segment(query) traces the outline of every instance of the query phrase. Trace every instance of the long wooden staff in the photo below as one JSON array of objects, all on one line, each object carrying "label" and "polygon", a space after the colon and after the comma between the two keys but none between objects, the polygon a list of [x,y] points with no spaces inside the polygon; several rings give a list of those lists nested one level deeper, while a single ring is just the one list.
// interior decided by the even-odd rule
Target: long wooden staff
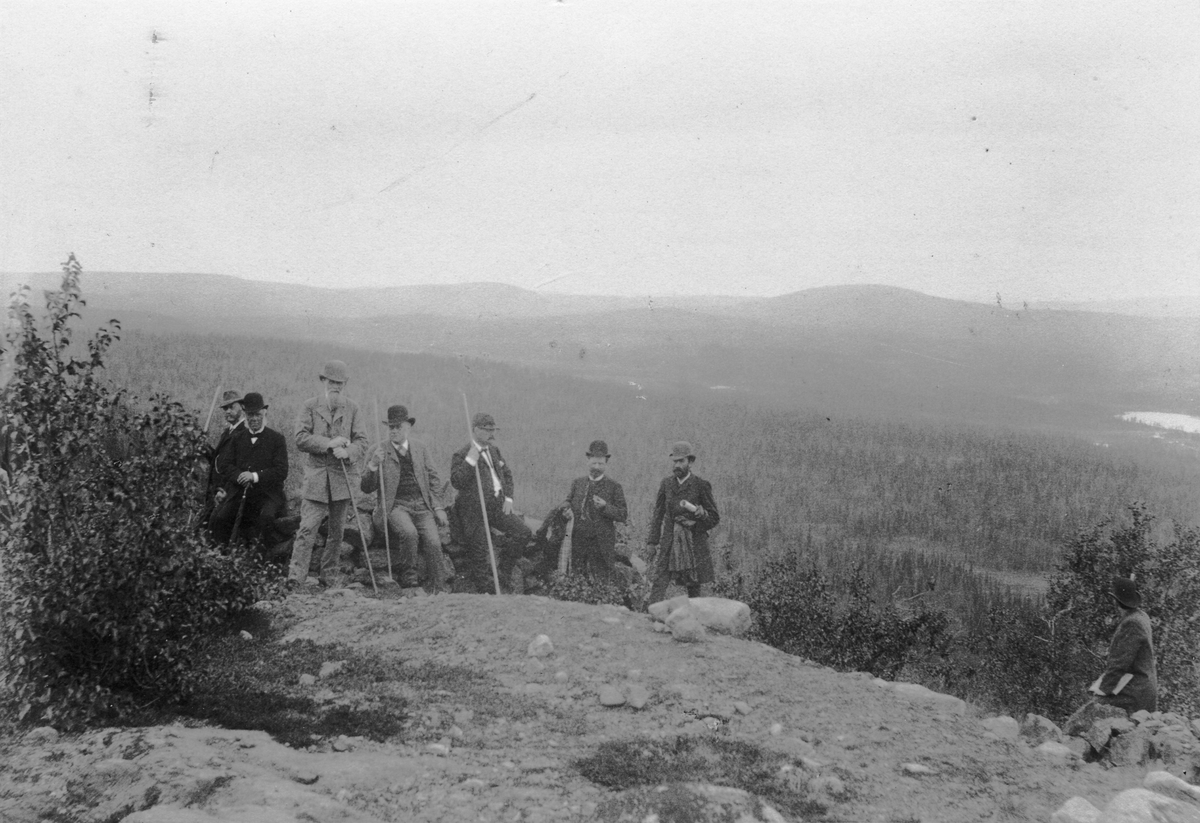
[{"label": "long wooden staff", "polygon": [[[355,500],[353,487],[351,483],[346,463],[344,458],[338,458],[340,462],[350,495],[350,503],[354,511],[355,521],[360,533],[360,542],[365,533],[362,527],[361,522]],[[374,593],[378,596],[378,590],[369,554],[364,548],[364,554],[371,580]]]},{"label": "long wooden staff", "polygon": [[[384,470],[382,461],[379,470],[379,505],[384,538],[387,563],[388,577],[394,581],[390,552],[389,525],[389,513],[386,507],[386,497],[384,491]],[[381,434],[379,403],[376,395],[374,402],[377,436],[381,448],[384,441]],[[366,550],[366,546],[364,541],[364,553]]]},{"label": "long wooden staff", "polygon": [[[214,393],[210,406],[203,431],[206,437],[211,420],[220,394],[221,386],[218,384]],[[209,487],[208,481],[206,479],[202,492],[202,508],[207,506]],[[194,510],[189,513],[187,524],[187,528],[190,528],[193,516],[194,516]],[[210,477],[215,464],[215,454],[210,469]]]},{"label": "long wooden staff", "polygon": [[[488,549],[490,563],[494,581],[495,591],[497,595],[501,594],[497,565],[486,509],[486,503],[482,483],[478,459],[475,466],[475,473],[483,523]],[[474,440],[470,414],[466,396],[463,392],[464,410],[466,414],[468,436],[473,444]]]}]

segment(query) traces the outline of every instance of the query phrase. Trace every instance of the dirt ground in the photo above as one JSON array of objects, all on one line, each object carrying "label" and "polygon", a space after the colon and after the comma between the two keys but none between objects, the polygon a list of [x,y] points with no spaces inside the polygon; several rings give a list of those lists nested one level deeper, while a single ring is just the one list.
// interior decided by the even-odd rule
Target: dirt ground
[{"label": "dirt ground", "polygon": [[[700,643],[682,643],[655,629],[649,616],[610,606],[589,606],[535,597],[455,595],[381,601],[346,590],[335,594],[296,594],[266,608],[284,643],[306,638],[418,666],[426,660],[494,677],[496,694],[517,698],[526,709],[513,718],[498,717],[453,689],[433,690],[416,703],[403,742],[355,738],[315,742],[311,751],[287,749],[258,732],[216,732],[169,726],[74,738],[8,743],[1,753],[9,762],[0,772],[0,817],[15,820],[72,819],[44,815],[103,760],[124,757],[141,766],[130,784],[162,805],[183,795],[169,783],[188,771],[180,762],[223,774],[214,787],[189,801],[190,807],[229,820],[247,819],[235,807],[280,804],[293,789],[324,810],[308,817],[322,820],[505,821],[590,819],[616,792],[590,782],[573,764],[605,742],[698,733],[745,741],[788,756],[802,779],[837,778],[819,783],[825,821],[958,822],[980,820],[1046,821],[1069,798],[1078,794],[1101,807],[1121,789],[1138,786],[1150,767],[1106,769],[1097,764],[1048,761],[1023,741],[990,735],[969,705],[965,714],[899,695],[864,674],[843,674],[746,640],[712,634]],[[334,673],[310,686],[326,700],[353,701]],[[646,701],[643,707],[601,705],[604,689]],[[554,650],[542,658],[530,656],[530,642],[546,634]],[[246,793],[252,780],[275,780],[283,789]],[[36,778],[16,764],[36,764]]]}]

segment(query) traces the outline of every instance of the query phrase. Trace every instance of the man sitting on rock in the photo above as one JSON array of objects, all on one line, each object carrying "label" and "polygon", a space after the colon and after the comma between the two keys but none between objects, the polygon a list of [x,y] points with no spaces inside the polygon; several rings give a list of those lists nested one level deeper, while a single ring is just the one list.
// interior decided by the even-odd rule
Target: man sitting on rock
[{"label": "man sitting on rock", "polygon": [[1141,710],[1152,712],[1157,710],[1157,687],[1156,664],[1150,620],[1141,607],[1141,596],[1133,580],[1113,577],[1111,597],[1121,618],[1110,644],[1105,672],[1088,689],[1097,696],[1096,702],[1121,708],[1131,713]]},{"label": "man sitting on rock", "polygon": [[[260,393],[250,392],[241,402],[245,412],[245,425],[236,431],[227,451],[218,459],[217,468],[224,482],[219,504],[210,521],[210,527],[215,538],[224,544],[241,535],[250,534],[260,540],[264,550],[276,541],[275,524],[277,516],[286,506],[284,482],[288,474],[287,442],[283,435],[264,426],[267,407]],[[240,534],[232,534],[236,526]]]}]

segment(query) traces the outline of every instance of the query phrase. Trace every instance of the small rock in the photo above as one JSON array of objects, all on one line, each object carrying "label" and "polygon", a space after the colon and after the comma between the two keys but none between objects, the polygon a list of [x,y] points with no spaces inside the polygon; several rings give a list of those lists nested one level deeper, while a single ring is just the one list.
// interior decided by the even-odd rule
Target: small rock
[{"label": "small rock", "polygon": [[665,624],[656,622],[652,626],[653,631],[660,633],[665,633],[671,631]]},{"label": "small rock", "polygon": [[[1065,737],[1062,742],[1071,750],[1075,757],[1081,760],[1086,759],[1092,750],[1090,745],[1085,739],[1078,737]],[[1050,743],[1056,741],[1046,741]]]},{"label": "small rock", "polygon": [[325,661],[321,666],[318,675],[318,679],[327,679],[341,672],[348,663],[344,660],[338,661]]},{"label": "small rock", "polygon": [[1150,711],[1143,709],[1137,711],[1130,715],[1130,719],[1134,722],[1140,724],[1150,719]]},{"label": "small rock", "polygon": [[1033,749],[1042,758],[1055,763],[1066,763],[1075,759],[1075,755],[1071,748],[1063,744],[1051,741],[1047,741]]},{"label": "small rock", "polygon": [[544,634],[539,634],[529,644],[527,651],[528,656],[536,658],[543,658],[552,654],[554,650],[553,644],[548,636]]},{"label": "small rock", "polygon": [[617,707],[625,704],[626,699],[619,688],[609,684],[604,684],[599,691],[599,701],[601,705],[608,707]]},{"label": "small rock", "polygon": [[560,764],[556,761],[545,757],[534,757],[521,762],[519,767],[522,772],[541,772],[558,768]]},{"label": "small rock", "polygon": [[648,689],[643,685],[639,683],[633,683],[628,690],[628,698],[627,702],[630,707],[636,710],[641,709],[646,705],[650,697]]},{"label": "small rock", "polygon": [[243,629],[240,633],[241,638],[246,641],[253,641],[253,635],[249,632]]},{"label": "small rock", "polygon": [[36,745],[42,745],[56,742],[60,736],[57,730],[49,726],[41,726],[33,729],[26,733],[23,739],[25,743]]},{"label": "small rock", "polygon": [[304,686],[313,686],[316,682],[316,677],[308,673],[304,674],[301,674],[298,679],[299,685]]},{"label": "small rock", "polygon": [[1016,720],[1009,716],[999,716],[987,718],[981,721],[981,725],[986,729],[1001,739],[1016,739],[1020,731],[1020,726]]},{"label": "small rock", "polygon": [[467,725],[474,717],[474,711],[470,709],[461,709],[453,712],[453,718],[456,725]]},{"label": "small rock", "polygon": [[807,784],[808,792],[812,795],[819,797],[823,796],[834,799],[839,799],[845,796],[847,792],[845,784],[839,777],[832,775],[824,775],[811,778]]},{"label": "small rock", "polygon": [[291,777],[292,780],[303,785],[311,785],[316,783],[319,779],[319,773],[308,771],[302,771],[293,774]]},{"label": "small rock", "polygon": [[1150,736],[1146,730],[1140,728],[1115,736],[1109,744],[1109,760],[1114,766],[1141,765],[1149,760]]},{"label": "small rock", "polygon": [[427,752],[440,756],[447,756],[450,752],[450,747],[443,743],[432,743],[425,747]]},{"label": "small rock", "polygon": [[454,740],[460,740],[464,739],[464,732],[458,725],[452,725],[448,731],[448,736]]},{"label": "small rock", "polygon": [[460,787],[472,791],[478,791],[486,788],[488,784],[484,781],[478,778],[468,778],[458,785]]},{"label": "small rock", "polygon": [[569,677],[568,672],[561,670],[555,673],[554,678],[557,683],[564,684],[568,681]]},{"label": "small rock", "polygon": [[345,752],[350,750],[351,746],[348,740],[345,736],[340,736],[332,742],[331,747],[335,752]]},{"label": "small rock", "polygon": [[772,736],[777,736],[781,735],[784,729],[783,724],[776,722],[769,727],[769,734]]},{"label": "small rock", "polygon": [[752,710],[749,704],[743,701],[737,701],[732,704],[737,714],[745,715],[749,715]]},{"label": "small rock", "polygon": [[1098,822],[1109,823],[1200,823],[1200,809],[1193,805],[1146,789],[1134,789],[1121,791],[1106,805]]},{"label": "small rock", "polygon": [[901,770],[906,774],[913,776],[926,776],[938,774],[937,770],[925,765],[916,763],[906,763],[901,765]]},{"label": "small rock", "polygon": [[693,617],[686,617],[674,623],[670,628],[670,631],[674,640],[678,642],[699,642],[705,638],[705,630],[702,624],[698,620]]},{"label": "small rock", "polygon": [[1101,815],[1101,811],[1084,798],[1078,797],[1073,797],[1068,800],[1057,810],[1051,815],[1051,823],[1095,823]]},{"label": "small rock", "polygon": [[1032,713],[1028,713],[1020,725],[1020,735],[1032,745],[1036,746],[1048,741],[1063,743],[1063,735],[1059,727],[1046,717]]}]

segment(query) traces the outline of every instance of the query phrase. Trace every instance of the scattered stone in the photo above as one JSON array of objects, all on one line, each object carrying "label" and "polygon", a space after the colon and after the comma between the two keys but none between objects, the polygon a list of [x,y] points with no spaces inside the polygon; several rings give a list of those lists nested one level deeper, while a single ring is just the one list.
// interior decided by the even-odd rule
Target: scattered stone
[{"label": "scattered stone", "polygon": [[1016,739],[1020,731],[1020,726],[1016,720],[1009,716],[998,716],[984,719],[981,723],[988,731],[1002,739]]},{"label": "scattered stone", "polygon": [[702,624],[696,618],[688,616],[674,623],[670,628],[673,639],[679,642],[697,642],[702,641],[705,637],[705,630]]},{"label": "scattered stone", "polygon": [[450,746],[443,743],[431,743],[426,746],[426,751],[435,755],[442,756],[447,756],[450,752]]},{"label": "scattered stone", "polygon": [[1195,786],[1176,776],[1164,771],[1153,771],[1145,776],[1142,787],[1175,799],[1195,802],[1200,802],[1200,786]]},{"label": "scattered stone", "polygon": [[1072,749],[1064,744],[1058,743],[1052,741],[1048,741],[1037,746],[1034,750],[1039,756],[1051,762],[1061,764],[1073,761],[1075,758],[1075,754]]},{"label": "scattered stone", "polygon": [[319,779],[319,773],[308,771],[301,771],[293,774],[291,778],[293,781],[305,785],[311,785],[316,783]]},{"label": "scattered stone", "polygon": [[1068,800],[1057,810],[1051,815],[1051,823],[1096,823],[1101,815],[1101,811],[1084,798],[1078,797],[1073,797]]},{"label": "scattered stone", "polygon": [[1027,740],[1031,745],[1036,746],[1048,741],[1064,743],[1062,730],[1049,719],[1041,715],[1029,713],[1022,722],[1019,730],[1020,736]]},{"label": "scattered stone", "polygon": [[[1072,752],[1077,759],[1086,760],[1092,751],[1090,744],[1084,739],[1080,737],[1066,737],[1063,742]],[[1056,741],[1046,741],[1050,743]]]},{"label": "scattered stone", "polygon": [[343,735],[338,737],[332,742],[331,747],[335,752],[345,752],[351,750],[351,745],[347,738]]},{"label": "scattered stone", "polygon": [[452,739],[458,741],[464,739],[464,731],[457,725],[452,725],[448,731],[448,736]]},{"label": "scattered stone", "polygon": [[313,686],[316,682],[316,677],[308,673],[304,674],[301,674],[298,679],[299,685],[304,686]]},{"label": "scattered stone", "polygon": [[541,772],[556,769],[560,766],[557,761],[544,757],[536,757],[522,761],[519,766],[520,770],[524,772]]},{"label": "scattered stone", "polygon": [[543,658],[552,654],[554,650],[553,644],[548,636],[544,634],[539,634],[530,643],[527,650],[528,656],[536,658]]},{"label": "scattered stone", "polygon": [[811,778],[807,783],[807,789],[809,793],[817,798],[842,799],[847,793],[847,789],[843,781],[835,775],[824,775]]},{"label": "scattered stone", "polygon": [[564,684],[568,681],[569,677],[568,672],[561,670],[555,673],[554,678],[557,683]]},{"label": "scattered stone", "polygon": [[318,674],[318,678],[323,680],[331,677],[341,672],[347,664],[346,660],[338,661],[325,661],[321,666]]},{"label": "scattered stone", "polygon": [[40,726],[31,730],[24,735],[23,741],[28,744],[37,745],[43,745],[56,742],[60,736],[57,730],[50,726]]},{"label": "scattered stone", "polygon": [[1130,719],[1136,723],[1140,724],[1152,718],[1151,717],[1151,713],[1147,710],[1143,709],[1137,711],[1130,715]]},{"label": "scattered stone", "polygon": [[639,683],[633,683],[628,690],[628,698],[627,702],[630,707],[636,710],[641,709],[646,705],[649,700],[650,695],[648,689],[643,685]]},{"label": "scattered stone", "polygon": [[[686,819],[691,823],[712,823],[736,820],[740,823],[785,823],[785,818],[772,806],[762,798],[739,789],[700,783],[674,783],[665,785],[641,787],[625,791],[595,808],[595,819],[603,823],[615,823],[619,821],[666,821]],[[680,818],[680,810],[687,809],[687,818]],[[581,810],[589,818],[586,802]]]},{"label": "scattered stone", "polygon": [[659,633],[665,633],[671,631],[665,624],[657,622],[652,625],[652,630]]},{"label": "scattered stone", "polygon": [[753,711],[749,704],[743,701],[734,701],[733,706],[735,711],[743,716],[748,715]]},{"label": "scattered stone", "polygon": [[241,638],[246,641],[253,641],[253,635],[249,632],[245,630],[241,630],[240,635]]},{"label": "scattered stone", "polygon": [[769,728],[769,734],[772,736],[777,736],[781,735],[784,729],[783,725],[778,722],[774,722]]},{"label": "scattered stone", "polygon": [[1126,719],[1126,714],[1124,710],[1114,706],[1090,701],[1074,713],[1062,726],[1061,730],[1064,735],[1086,737],[1088,731],[1097,720],[1112,719]]},{"label": "scattered stone", "polygon": [[1141,728],[1114,736],[1110,742],[1108,757],[1113,766],[1142,765],[1148,761],[1150,752],[1150,734]]},{"label": "scattered stone", "polygon": [[914,702],[932,706],[951,714],[966,715],[966,705],[964,701],[954,696],[933,691],[919,684],[907,683],[894,683],[892,689],[893,693],[898,696]]},{"label": "scattered stone", "polygon": [[626,700],[620,689],[610,684],[604,684],[599,691],[599,701],[601,705],[608,707],[618,707],[624,705]]},{"label": "scattered stone", "polygon": [[1190,804],[1149,790],[1136,788],[1120,792],[1105,807],[1096,823],[1200,823],[1200,809]]},{"label": "scattered stone", "polygon": [[926,776],[938,774],[938,771],[928,766],[916,763],[906,763],[901,766],[902,771],[906,774],[913,776]]},{"label": "scattered stone", "polygon": [[460,787],[474,792],[486,788],[488,784],[484,781],[478,778],[468,778],[459,784]]}]

